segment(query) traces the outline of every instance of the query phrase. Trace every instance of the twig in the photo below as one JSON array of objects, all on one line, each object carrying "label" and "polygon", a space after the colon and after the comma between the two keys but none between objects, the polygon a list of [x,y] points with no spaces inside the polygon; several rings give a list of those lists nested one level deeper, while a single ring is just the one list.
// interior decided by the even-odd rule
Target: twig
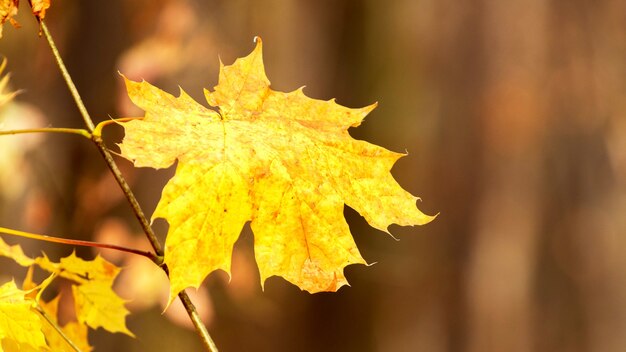
[{"label": "twig", "polygon": [[205,326],[196,310],[195,306],[192,302],[189,297],[183,289],[178,295],[178,296],[188,313],[191,311],[190,317],[195,328],[198,333],[202,338],[203,346],[209,351],[214,352],[218,351],[217,347],[208,332]]},{"label": "twig", "polygon": [[88,113],[85,106],[71,77],[65,65],[62,60],[57,48],[54,42],[44,21],[40,21],[40,25],[56,60],[57,64],[66,83],[70,92],[72,95],[89,132],[93,131],[95,127],[93,122]]},{"label": "twig", "polygon": [[[100,152],[128,201],[145,234],[155,251],[156,255],[162,257],[164,253],[163,248],[153,231],[139,204],[104,143],[100,135],[92,135],[92,139]],[[50,33],[44,21],[41,21],[41,27],[48,43],[51,48],[56,61],[59,67],[84,121],[90,133],[94,131],[95,126],[87,111],[58,51]],[[214,352],[218,351],[215,344],[201,320],[194,306],[185,291],[180,291],[179,297],[195,327],[207,351]],[[160,266],[167,272],[165,265]]]},{"label": "twig", "polygon": [[99,151],[127,199],[135,215],[152,246],[157,254],[162,256],[164,252],[161,244],[152,229],[137,200],[114,160],[113,159],[111,154],[100,136],[93,135],[92,139],[98,148]]},{"label": "twig", "polygon": [[31,233],[27,232],[0,227],[0,233],[48,242],[65,244],[70,245],[92,247],[116,250],[140,255],[148,258],[159,265],[162,265],[163,258],[158,256],[151,252],[111,244],[107,244],[90,241],[79,240],[63,238]]}]

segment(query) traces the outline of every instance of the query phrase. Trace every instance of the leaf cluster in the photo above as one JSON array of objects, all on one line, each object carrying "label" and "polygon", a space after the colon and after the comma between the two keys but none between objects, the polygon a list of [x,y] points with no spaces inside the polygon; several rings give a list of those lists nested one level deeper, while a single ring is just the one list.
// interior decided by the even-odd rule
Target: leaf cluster
[{"label": "leaf cluster", "polygon": [[[52,261],[45,254],[34,258],[27,256],[19,245],[9,245],[0,238],[0,256],[9,258],[28,270],[20,290],[13,279],[0,286],[0,350],[35,351],[75,351],[77,346],[82,351],[91,351],[87,338],[88,328],[96,329],[100,327],[111,332],[119,332],[134,336],[127,328],[125,321],[128,311],[124,306],[125,301],[112,290],[113,282],[121,269],[99,256],[92,260],[85,260],[76,256],[74,252],[68,257],[61,258],[59,262]],[[57,313],[61,294],[57,294],[53,299],[47,302],[42,300],[42,294],[54,280],[63,280],[71,285],[69,300],[73,301],[75,314],[72,320],[62,327],[58,325]],[[49,276],[40,282],[33,281],[33,273],[36,266]]]}]

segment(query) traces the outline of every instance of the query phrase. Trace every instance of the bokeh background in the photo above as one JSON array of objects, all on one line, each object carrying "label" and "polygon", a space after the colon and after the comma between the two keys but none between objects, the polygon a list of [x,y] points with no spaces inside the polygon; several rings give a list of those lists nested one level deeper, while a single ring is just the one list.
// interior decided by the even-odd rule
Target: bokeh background
[{"label": "bokeh background", "polygon": [[[352,285],[332,294],[309,295],[279,278],[270,278],[262,292],[253,258],[252,235],[247,227],[235,247],[232,282],[224,273],[213,273],[193,298],[221,351],[425,351],[429,352],[538,351],[626,351],[626,2],[618,0],[467,0],[339,0],[298,1],[280,0],[188,0],[80,1],[55,1],[46,18],[71,74],[94,120],[142,114],[127,100],[118,70],[134,80],[143,78],[173,94],[181,87],[202,103],[202,88],[216,85],[220,58],[228,64],[252,51],[254,35],[263,37],[266,68],[274,90],[291,91],[305,84],[307,95],[359,108],[378,100],[379,106],[352,135],[397,151],[409,151],[393,168],[394,177],[409,191],[422,198],[419,208],[440,217],[426,226],[412,228],[390,227],[399,242],[372,228],[349,207],[345,212],[364,258],[376,265],[348,267],[346,273]],[[96,149],[87,141],[72,135],[1,137],[0,142],[0,226],[41,233],[145,247],[147,243]],[[24,90],[14,102],[1,108],[2,129],[45,126],[82,128],[82,122],[43,38],[24,1],[19,19],[22,29],[5,28],[0,53],[7,56],[12,88]],[[195,351],[201,348],[195,333],[186,326],[187,317],[174,307],[162,316],[164,277],[142,258],[129,258],[112,252],[103,255],[126,268],[115,288],[126,298],[133,313],[127,323],[138,339],[97,331],[89,335],[97,351]],[[154,210],[162,187],[174,170],[134,169],[127,160],[117,159],[148,215]],[[53,258],[70,254],[72,248],[20,240],[33,256],[43,249]],[[123,135],[120,127],[108,127],[104,138],[113,151]],[[2,281],[24,276],[2,261]],[[81,247],[77,252],[88,259],[95,253]],[[166,234],[166,224],[156,221],[157,233]]]}]

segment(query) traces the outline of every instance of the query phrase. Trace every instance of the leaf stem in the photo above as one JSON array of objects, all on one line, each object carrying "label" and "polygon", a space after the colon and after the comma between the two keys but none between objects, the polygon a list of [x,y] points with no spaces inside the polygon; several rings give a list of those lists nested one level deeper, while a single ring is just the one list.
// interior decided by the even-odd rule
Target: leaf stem
[{"label": "leaf stem", "polygon": [[[91,138],[96,145],[128,201],[146,236],[153,248],[157,256],[163,257],[164,253],[163,247],[154,233],[136,198],[121,173],[108,149],[105,145],[100,135],[96,135],[92,134]],[[43,33],[52,51],[58,66],[67,85],[74,98],[76,104],[90,133],[94,131],[95,127],[66,68],[49,31],[44,21],[40,21]],[[185,291],[180,291],[179,297],[195,327],[207,351],[214,352],[218,351],[204,324],[201,320],[194,306]],[[162,268],[167,272],[167,266],[161,265]]]},{"label": "leaf stem", "polygon": [[0,135],[15,135],[20,134],[41,133],[58,133],[75,134],[80,135],[88,139],[91,139],[91,133],[84,129],[62,128],[53,128],[36,128],[32,129],[10,130],[4,130],[0,131]]},{"label": "leaf stem", "polygon": [[148,258],[159,265],[162,263],[163,259],[151,252],[111,244],[107,244],[89,241],[62,238],[32,233],[0,227],[0,233],[43,241],[47,242],[58,243],[77,246],[94,247],[98,248],[111,249],[130,253],[143,256]]},{"label": "leaf stem", "polygon": [[119,124],[122,122],[126,122],[134,120],[139,120],[144,118],[142,117],[125,117],[127,118],[122,118],[106,120],[99,122],[96,126],[92,134],[92,135],[97,136],[102,136],[102,128],[106,126],[115,123],[115,124]]},{"label": "leaf stem", "polygon": [[38,302],[34,302],[33,307],[58,333],[76,352],[82,352],[79,347],[75,345],[73,341],[63,332],[61,328],[43,309],[39,304]]}]

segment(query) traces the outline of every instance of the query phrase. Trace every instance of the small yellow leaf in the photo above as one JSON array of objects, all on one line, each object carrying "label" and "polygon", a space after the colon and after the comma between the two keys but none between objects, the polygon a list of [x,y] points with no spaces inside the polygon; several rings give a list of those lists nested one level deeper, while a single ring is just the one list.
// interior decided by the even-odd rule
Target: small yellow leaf
[{"label": "small yellow leaf", "polygon": [[33,301],[27,297],[29,292],[18,289],[13,280],[0,286],[0,344],[3,345],[6,343],[13,346],[17,346],[21,350],[25,350],[30,347],[35,350],[48,348],[42,330],[42,322],[40,316],[32,307]]},{"label": "small yellow leaf", "polygon": [[78,321],[85,324],[94,329],[101,327],[111,332],[122,332],[134,338],[134,334],[127,329],[125,322],[125,318],[129,312],[124,306],[124,302],[112,289],[110,284],[99,281],[91,281],[83,284],[72,286],[72,291],[74,295],[75,304]]},{"label": "small yellow leaf", "polygon": [[331,101],[314,100],[306,96],[301,89],[287,93],[272,90],[264,71],[261,40],[257,40],[256,49],[249,55],[221,68],[218,84],[213,92],[205,91],[207,102],[219,112],[200,105],[183,92],[177,98],[145,82],[126,81],[129,98],[146,112],[144,119],[124,123],[126,135],[120,147],[122,154],[137,166],[164,168],[178,160],[176,174],[166,185],[152,218],[165,218],[170,225],[165,247],[165,260],[170,270],[170,302],[180,290],[190,286],[197,288],[210,272],[221,268],[229,274],[233,245],[248,220],[254,233],[255,253],[262,283],[270,276],[279,275],[308,292],[335,291],[347,282],[342,270],[349,264],[366,264],[355,244],[343,215],[344,203],[357,211],[374,227],[385,232],[390,224],[409,225],[425,224],[433,219],[416,208],[416,198],[400,187],[390,173],[391,166],[403,155],[369,143],[351,138],[347,131],[349,127],[358,126],[375,105],[353,110]]},{"label": "small yellow leaf", "polygon": [[75,283],[72,288],[77,316],[77,320],[81,323],[85,323],[90,327],[95,329],[101,327],[111,332],[121,332],[134,337],[125,325],[125,318],[129,312],[124,305],[125,301],[112,290],[113,283],[118,274],[120,269],[100,256],[91,261],[83,260],[73,253],[69,256],[61,259],[59,263],[53,262],[45,256],[36,258],[38,265],[43,269],[54,273]]}]

